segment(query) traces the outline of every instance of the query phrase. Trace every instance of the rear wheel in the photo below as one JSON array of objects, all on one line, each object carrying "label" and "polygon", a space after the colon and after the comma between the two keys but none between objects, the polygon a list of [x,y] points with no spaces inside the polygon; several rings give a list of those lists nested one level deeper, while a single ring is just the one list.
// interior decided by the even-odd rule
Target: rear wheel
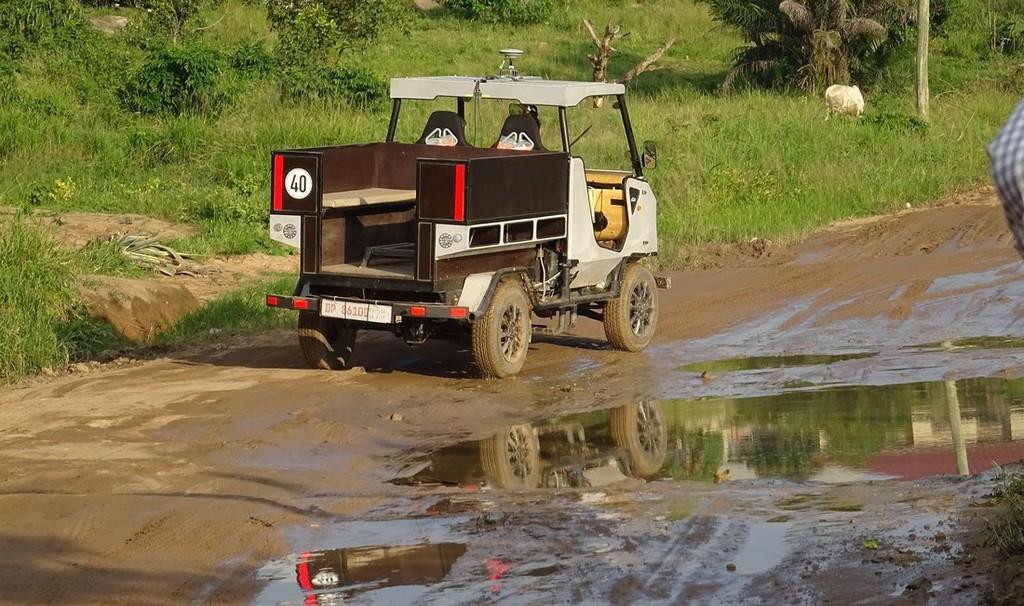
[{"label": "rear wheel", "polygon": [[321,317],[314,313],[305,312],[299,315],[298,328],[299,344],[307,364],[312,368],[328,370],[340,370],[350,367],[357,335],[357,330],[338,320]]},{"label": "rear wheel", "polygon": [[606,337],[613,347],[620,350],[634,352],[640,351],[647,347],[654,335],[658,318],[658,307],[657,288],[654,276],[649,269],[638,263],[630,263],[624,270],[620,286],[619,296],[605,304],[603,321]]},{"label": "rear wheel", "polygon": [[667,428],[664,420],[660,403],[652,399],[614,409],[611,414],[610,424],[613,441],[619,447],[627,450],[634,476],[643,479],[653,478],[660,470],[667,456]]},{"label": "rear wheel", "polygon": [[484,378],[502,378],[518,374],[524,365],[531,337],[531,321],[529,300],[523,290],[517,283],[509,281],[500,283],[497,287],[486,312],[472,325],[472,347],[474,359]]},{"label": "rear wheel", "polygon": [[504,431],[480,442],[481,463],[486,477],[495,487],[511,489],[518,488],[538,488],[541,479],[539,438],[532,425],[524,424],[509,427]]}]

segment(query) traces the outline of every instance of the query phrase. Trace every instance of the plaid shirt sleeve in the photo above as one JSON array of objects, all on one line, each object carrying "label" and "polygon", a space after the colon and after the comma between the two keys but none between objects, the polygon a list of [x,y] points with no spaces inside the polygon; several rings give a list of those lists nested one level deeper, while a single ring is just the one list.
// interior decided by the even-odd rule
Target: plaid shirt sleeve
[{"label": "plaid shirt sleeve", "polygon": [[989,146],[988,151],[992,163],[991,170],[998,194],[1002,202],[1007,220],[1015,241],[1015,247],[1019,254],[1024,258],[1024,100],[1017,107],[1007,123]]}]

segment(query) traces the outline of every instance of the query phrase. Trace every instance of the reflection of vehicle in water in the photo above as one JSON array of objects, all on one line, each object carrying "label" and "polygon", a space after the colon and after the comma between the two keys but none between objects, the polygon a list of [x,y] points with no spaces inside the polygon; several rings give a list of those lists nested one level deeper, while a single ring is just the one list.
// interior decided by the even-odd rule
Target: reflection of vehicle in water
[{"label": "reflection of vehicle in water", "polygon": [[660,401],[647,400],[617,408],[548,421],[536,425],[526,424],[510,426],[484,440],[462,443],[442,449],[432,454],[428,466],[401,482],[426,483],[476,484],[482,481],[499,488],[575,487],[607,484],[629,477],[649,479],[658,474],[667,457],[667,430]]},{"label": "reflection of vehicle in water", "polygon": [[302,556],[296,566],[296,580],[299,586],[309,594],[305,603],[340,603],[347,597],[344,592],[330,591],[358,585],[358,593],[383,587],[427,585],[441,581],[448,573],[455,561],[465,553],[467,546],[456,543],[437,543],[404,546],[372,546],[307,553]]}]

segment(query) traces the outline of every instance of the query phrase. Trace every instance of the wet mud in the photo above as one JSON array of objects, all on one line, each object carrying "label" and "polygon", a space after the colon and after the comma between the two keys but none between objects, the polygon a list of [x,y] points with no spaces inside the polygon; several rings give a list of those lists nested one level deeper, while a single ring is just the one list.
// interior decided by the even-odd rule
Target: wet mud
[{"label": "wet mud", "polygon": [[124,367],[20,385],[0,392],[0,592],[2,603],[175,604],[185,602],[281,604],[400,603],[933,603],[972,604],[1013,598],[1014,586],[992,576],[1003,558],[983,544],[994,476],[1024,459],[1024,284],[997,205],[983,196],[976,202],[843,225],[757,258],[722,259],[714,269],[678,273],[663,298],[658,340],[642,355],[609,351],[596,323],[581,323],[572,336],[536,338],[522,377],[504,381],[477,381],[466,351],[446,342],[411,349],[381,336],[362,339],[356,370],[336,374],[305,370],[291,333],[277,332]]}]

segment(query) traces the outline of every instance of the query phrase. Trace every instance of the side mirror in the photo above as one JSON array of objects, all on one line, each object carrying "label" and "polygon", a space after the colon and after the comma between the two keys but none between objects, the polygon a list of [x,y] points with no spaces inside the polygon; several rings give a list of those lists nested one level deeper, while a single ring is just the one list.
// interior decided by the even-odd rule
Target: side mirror
[{"label": "side mirror", "polygon": [[655,168],[657,164],[657,148],[655,142],[651,141],[645,141],[643,144],[642,163],[645,168]]}]

